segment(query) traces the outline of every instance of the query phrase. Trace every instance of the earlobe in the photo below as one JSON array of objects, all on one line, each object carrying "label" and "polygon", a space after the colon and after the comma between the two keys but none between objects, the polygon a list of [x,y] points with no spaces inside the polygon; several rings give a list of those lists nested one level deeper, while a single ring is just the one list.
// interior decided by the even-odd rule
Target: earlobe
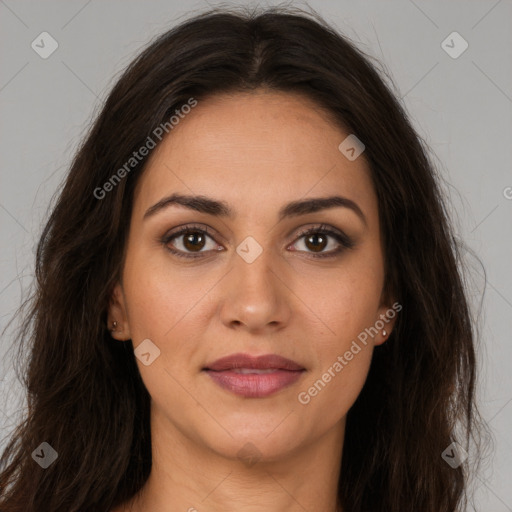
[{"label": "earlobe", "polygon": [[391,301],[391,305],[385,305],[379,308],[378,318],[376,321],[375,325],[379,332],[375,340],[375,345],[380,345],[388,340],[393,330],[398,312],[403,308],[395,301]]},{"label": "earlobe", "polygon": [[121,285],[117,282],[111,294],[108,311],[107,320],[107,327],[110,333],[113,338],[121,341],[125,341],[131,338],[125,302],[124,295]]}]

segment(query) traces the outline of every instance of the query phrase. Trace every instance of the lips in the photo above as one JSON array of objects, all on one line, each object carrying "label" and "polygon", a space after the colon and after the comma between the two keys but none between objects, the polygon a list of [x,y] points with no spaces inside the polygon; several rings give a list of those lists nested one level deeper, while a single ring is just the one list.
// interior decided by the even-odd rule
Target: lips
[{"label": "lips", "polygon": [[272,354],[254,357],[247,354],[233,354],[226,357],[219,359],[205,367],[206,370],[219,371],[238,369],[249,369],[266,370],[271,369],[289,370],[293,371],[304,370],[303,367],[291,360],[275,354]]},{"label": "lips", "polygon": [[262,398],[273,394],[297,381],[305,371],[304,367],[291,360],[275,354],[254,357],[247,354],[233,354],[210,363],[203,369],[212,379],[219,386],[235,394],[249,398]]}]

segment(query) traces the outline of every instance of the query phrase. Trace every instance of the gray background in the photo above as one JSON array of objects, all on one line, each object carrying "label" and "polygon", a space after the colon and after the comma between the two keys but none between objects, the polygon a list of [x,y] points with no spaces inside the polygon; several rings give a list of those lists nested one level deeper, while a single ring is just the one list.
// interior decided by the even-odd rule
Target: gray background
[{"label": "gray background", "polygon": [[[484,290],[481,265],[471,259],[474,275],[472,296],[476,310],[482,301],[479,396],[482,412],[492,428],[495,439],[494,453],[476,479],[476,509],[488,512],[512,511],[512,319],[511,223],[512,213],[511,129],[512,125],[512,4],[511,0],[471,1],[312,1],[308,4],[370,54],[379,60],[389,73],[415,126],[437,156],[436,162],[445,179],[458,234],[483,262],[488,281]],[[33,276],[35,246],[50,199],[65,174],[71,158],[94,113],[119,74],[147,41],[194,12],[208,8],[207,2],[83,0],[63,1],[30,1],[0,0],[0,162],[0,220],[1,224],[0,293],[0,330],[4,328],[29,289]],[[10,328],[1,340],[0,435],[5,436],[13,427],[23,399],[13,373],[8,347],[13,341]],[[48,59],[42,59],[30,46],[43,30],[49,32],[60,46]],[[455,30],[470,44],[464,53],[453,60],[440,45]],[[223,3],[241,5],[250,2]]]}]

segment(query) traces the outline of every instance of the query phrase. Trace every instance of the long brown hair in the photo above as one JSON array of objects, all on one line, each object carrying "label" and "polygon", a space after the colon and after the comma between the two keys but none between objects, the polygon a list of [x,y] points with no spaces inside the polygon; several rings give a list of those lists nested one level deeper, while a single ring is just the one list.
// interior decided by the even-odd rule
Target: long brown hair
[{"label": "long brown hair", "polygon": [[[43,231],[37,248],[35,289],[27,304],[17,342],[30,350],[23,365],[23,380],[27,389],[28,409],[0,459],[1,512],[106,512],[135,495],[146,482],[151,469],[150,398],[138,371],[131,344],[113,341],[106,327],[106,313],[111,291],[120,274],[135,186],[148,157],[132,167],[100,199],[97,192],[172,114],[191,98],[201,101],[217,93],[266,89],[299,93],[315,101],[332,118],[363,141],[378,200],[387,269],[385,287],[403,307],[389,341],[376,348],[365,386],[348,414],[338,494],[345,512],[452,512],[465,509],[471,462],[479,462],[482,434],[487,428],[476,407],[476,332],[462,269],[464,252],[451,227],[436,170],[429,158],[426,145],[414,130],[404,110],[371,61],[355,44],[328,25],[318,14],[292,8],[272,8],[264,10],[216,9],[189,18],[156,39],[135,59],[114,86],[75,157]],[[454,441],[471,453],[476,446],[476,457],[453,469],[440,455]],[[30,456],[44,440],[59,453],[56,462],[44,470]]]}]

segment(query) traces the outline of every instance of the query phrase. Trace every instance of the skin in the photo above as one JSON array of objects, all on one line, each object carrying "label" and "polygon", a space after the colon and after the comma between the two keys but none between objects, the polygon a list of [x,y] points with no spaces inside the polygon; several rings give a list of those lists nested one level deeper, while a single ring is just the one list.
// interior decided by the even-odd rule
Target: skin
[{"label": "skin", "polygon": [[[199,103],[172,131],[152,153],[136,189],[121,281],[114,287],[108,320],[119,322],[113,336],[120,341],[132,339],[134,347],[149,338],[161,352],[148,367],[136,359],[142,378],[151,396],[152,473],[137,497],[114,511],[271,512],[312,510],[330,512],[337,511],[337,486],[347,414],[365,383],[374,347],[386,341],[381,329],[347,364],[307,405],[298,402],[298,394],[309,389],[351,346],[354,339],[392,307],[394,300],[383,300],[385,270],[377,200],[364,155],[351,162],[337,148],[348,134],[335,125],[315,103],[300,95],[259,90],[255,93],[216,96]],[[306,370],[297,382],[266,398],[243,398],[219,387],[202,369],[208,363],[232,353],[279,354],[301,364]],[[143,220],[145,211],[164,197],[176,192],[205,196],[224,201],[234,210],[234,218],[223,218],[174,204]],[[326,197],[336,194],[349,198],[361,207],[366,223],[351,208],[335,207],[278,221],[278,211],[284,204],[297,200]],[[185,224],[208,226],[212,237],[185,247],[183,234],[167,244],[177,250],[200,255],[198,259],[181,258],[170,253],[160,239],[172,229]],[[340,230],[355,241],[355,246],[329,258],[315,259],[314,254],[334,251],[341,244],[329,235],[323,244],[299,235],[299,228],[317,228],[322,224]],[[247,236],[253,236],[263,252],[249,264],[235,250]],[[236,455],[247,442],[255,446],[257,463],[250,465]],[[384,328],[389,336],[395,322],[391,319]]]}]

